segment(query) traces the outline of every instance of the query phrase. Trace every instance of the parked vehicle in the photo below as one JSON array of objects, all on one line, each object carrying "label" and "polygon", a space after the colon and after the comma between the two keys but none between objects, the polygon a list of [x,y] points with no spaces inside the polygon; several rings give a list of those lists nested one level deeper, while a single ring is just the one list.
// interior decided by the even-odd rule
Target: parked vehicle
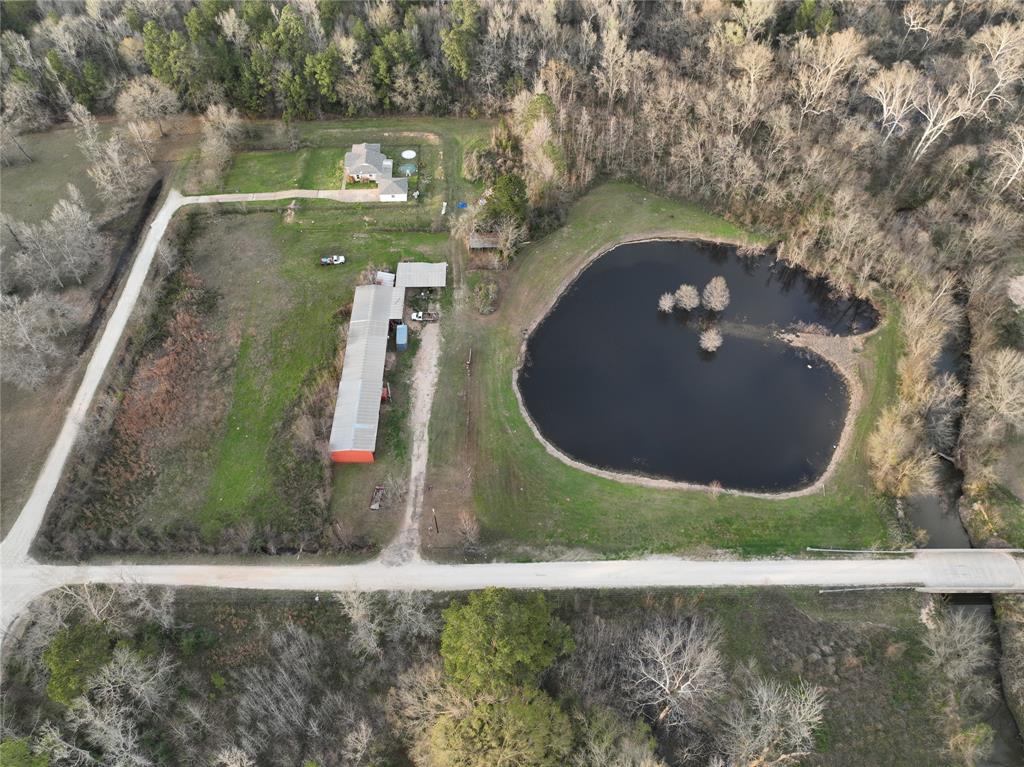
[{"label": "parked vehicle", "polygon": [[345,256],[341,255],[332,255],[330,256],[324,256],[319,259],[320,265],[325,266],[340,265],[346,262]]},{"label": "parked vehicle", "polygon": [[433,322],[439,320],[439,313],[435,311],[417,311],[411,313],[411,320],[419,322]]}]

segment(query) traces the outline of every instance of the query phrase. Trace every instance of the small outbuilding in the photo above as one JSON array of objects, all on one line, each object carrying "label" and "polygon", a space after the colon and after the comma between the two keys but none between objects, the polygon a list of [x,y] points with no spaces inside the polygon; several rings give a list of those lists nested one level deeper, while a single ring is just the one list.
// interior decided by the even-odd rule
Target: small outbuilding
[{"label": "small outbuilding", "polygon": [[403,262],[398,264],[395,286],[399,288],[444,288],[446,284],[447,262],[432,263],[424,262]]},{"label": "small outbuilding", "polygon": [[408,178],[385,178],[378,181],[379,199],[383,202],[404,202],[408,200]]},{"label": "small outbuilding", "polygon": [[396,348],[399,352],[407,350],[408,345],[408,326],[404,324],[399,324],[396,329]]},{"label": "small outbuilding", "polygon": [[499,236],[497,233],[481,232],[473,232],[469,235],[468,242],[468,246],[470,250],[497,250],[499,247]]}]

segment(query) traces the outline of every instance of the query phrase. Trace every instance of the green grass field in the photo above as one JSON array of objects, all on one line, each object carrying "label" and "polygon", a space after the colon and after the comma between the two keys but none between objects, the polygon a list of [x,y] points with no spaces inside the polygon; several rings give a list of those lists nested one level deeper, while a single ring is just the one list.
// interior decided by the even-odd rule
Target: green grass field
[{"label": "green grass field", "polygon": [[[603,556],[721,549],[748,556],[801,553],[807,546],[868,547],[888,542],[887,505],[873,493],[865,468],[865,440],[882,406],[896,394],[895,365],[900,346],[897,318],[889,312],[880,330],[867,343],[864,382],[867,402],[857,418],[851,447],[823,492],[795,499],[767,500],[723,494],[715,498],[704,492],[653,489],[600,478],[568,466],[546,452],[522,416],[511,384],[524,330],[544,311],[563,284],[593,252],[620,238],[671,232],[735,240],[756,239],[736,226],[691,205],[663,198],[631,185],[616,183],[602,185],[574,204],[564,227],[524,249],[511,273],[502,275],[502,301],[497,314],[483,319],[467,308],[463,319],[449,324],[442,379],[466,383],[438,390],[431,427],[431,467],[438,490],[437,506],[473,508],[482,526],[482,540],[495,555],[525,558],[546,547],[581,549]],[[460,470],[450,468],[454,455],[472,462],[472,483],[463,482]],[[471,348],[473,353],[472,374],[468,380],[461,371]],[[438,538],[436,553],[444,558],[446,541]],[[450,419],[450,412],[467,412],[468,418]]]},{"label": "green grass field", "polygon": [[[226,526],[240,521],[288,523],[276,517],[284,506],[274,483],[274,445],[280,425],[311,375],[328,370],[337,350],[337,311],[351,302],[356,278],[365,267],[393,268],[401,258],[436,260],[446,256],[447,235],[422,232],[352,232],[347,216],[323,216],[321,210],[299,210],[295,223],[285,224],[277,213],[212,216],[192,245],[195,266],[208,285],[222,293],[223,311],[218,310],[225,333],[236,327],[240,332],[226,419],[217,426],[208,487],[194,517],[204,534],[214,536]],[[396,385],[396,404],[385,411],[378,462],[369,467],[339,467],[334,471],[336,495],[332,508],[342,515],[368,500],[372,486],[392,472],[403,472],[406,459],[403,411],[408,387]],[[318,265],[320,255],[343,252],[349,260],[344,266],[325,268]],[[237,260],[222,258],[228,247],[242,254]],[[404,379],[401,365],[392,378],[396,384]],[[400,358],[404,367],[412,355],[408,352]],[[398,424],[394,424],[391,410],[397,411]]]}]

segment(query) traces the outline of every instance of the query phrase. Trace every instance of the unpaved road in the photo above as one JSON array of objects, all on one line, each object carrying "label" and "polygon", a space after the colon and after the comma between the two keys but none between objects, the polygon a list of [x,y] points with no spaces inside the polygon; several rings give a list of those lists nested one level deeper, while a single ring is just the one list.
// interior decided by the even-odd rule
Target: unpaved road
[{"label": "unpaved road", "polygon": [[429,445],[429,422],[438,379],[441,342],[439,323],[427,323],[420,333],[420,344],[414,364],[411,398],[410,426],[412,434],[412,447],[410,471],[405,510],[401,526],[394,540],[381,552],[380,559],[385,564],[396,565],[420,560],[420,524],[425,486]]},{"label": "unpaved road", "polygon": [[61,430],[21,514],[0,548],[0,631],[6,631],[31,600],[54,588],[70,584],[135,582],[155,585],[305,591],[369,590],[467,590],[493,586],[552,589],[717,586],[910,587],[939,592],[1024,592],[1024,570],[1014,552],[994,550],[923,550],[907,556],[857,559],[709,561],[672,558],[586,562],[496,563],[472,565],[437,565],[419,559],[418,535],[429,443],[427,430],[437,375],[440,333],[437,325],[426,327],[416,363],[412,410],[414,441],[409,493],[400,536],[378,560],[367,564],[330,566],[274,563],[254,565],[42,565],[31,560],[29,550],[90,405],[132,313],[161,238],[174,213],[183,205],[300,197],[342,199],[316,190],[295,190],[257,195],[220,195],[184,197],[172,189],[152,223],[88,366]]},{"label": "unpaved road", "polygon": [[174,586],[326,592],[348,590],[419,590],[462,591],[490,587],[553,589],[600,589],[727,586],[740,587],[788,586],[893,588],[903,587],[942,592],[1024,591],[1024,573],[1019,559],[1007,551],[985,550],[922,550],[912,554],[885,558],[715,561],[657,558],[638,560],[442,565],[416,559],[394,567],[378,561],[357,565],[155,565],[61,566],[27,564],[4,571],[2,629],[23,610],[31,599],[61,585],[85,583],[137,583]]}]

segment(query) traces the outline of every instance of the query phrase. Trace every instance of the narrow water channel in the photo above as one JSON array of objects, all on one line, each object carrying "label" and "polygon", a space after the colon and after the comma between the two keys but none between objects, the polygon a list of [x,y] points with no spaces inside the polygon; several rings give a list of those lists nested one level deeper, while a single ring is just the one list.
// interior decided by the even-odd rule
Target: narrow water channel
[{"label": "narrow water channel", "polygon": [[[959,504],[962,493],[963,474],[952,462],[945,458],[941,460],[939,489],[935,493],[910,496],[905,500],[904,507],[908,522],[914,530],[923,531],[924,535],[919,544],[926,548],[972,548],[972,543],[959,515]],[[993,674],[999,689],[999,699],[992,707],[987,723],[993,728],[994,737],[991,755],[979,763],[979,767],[1019,767],[1024,764],[1024,744],[1017,723],[1006,704],[999,671],[995,670]],[[936,366],[937,372],[954,374],[966,388],[969,370],[965,353],[967,345],[959,333],[951,333]],[[972,595],[949,595],[946,600],[950,609],[977,613],[990,626],[997,649],[997,656],[1001,651],[991,595],[985,594]]]}]

